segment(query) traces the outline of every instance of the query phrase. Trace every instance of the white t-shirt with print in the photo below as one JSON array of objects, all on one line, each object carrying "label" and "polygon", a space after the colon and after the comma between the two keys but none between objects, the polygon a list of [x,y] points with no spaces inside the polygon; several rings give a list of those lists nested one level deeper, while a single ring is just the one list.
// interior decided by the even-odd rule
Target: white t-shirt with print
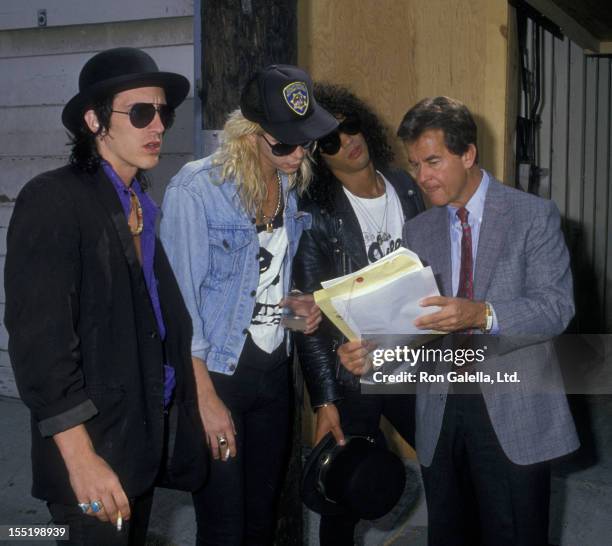
[{"label": "white t-shirt with print", "polygon": [[404,215],[399,198],[394,188],[383,175],[379,173],[385,184],[385,194],[376,198],[364,198],[356,196],[344,187],[344,191],[347,196],[356,215],[363,235],[368,261],[372,263],[399,248],[402,243],[402,230],[404,222]]},{"label": "white t-shirt with print", "polygon": [[[271,353],[284,341],[284,329],[280,324],[282,316],[282,310],[279,304],[283,298],[284,293],[283,278],[285,254],[288,250],[288,238],[285,226],[281,224],[270,233],[264,229],[258,233],[260,249],[259,258],[260,276],[255,298],[256,302],[249,330],[254,343],[265,352]],[[282,220],[282,216],[276,220]]]}]

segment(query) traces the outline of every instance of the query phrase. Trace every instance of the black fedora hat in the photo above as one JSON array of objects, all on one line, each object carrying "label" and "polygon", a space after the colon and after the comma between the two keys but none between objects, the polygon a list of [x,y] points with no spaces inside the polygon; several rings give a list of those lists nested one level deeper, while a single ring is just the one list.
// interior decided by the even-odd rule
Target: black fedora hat
[{"label": "black fedora hat", "polygon": [[323,515],[351,514],[363,519],[372,520],[383,516],[393,508],[400,498],[406,483],[406,474],[404,465],[397,455],[388,450],[381,433],[376,439],[364,436],[346,436],[346,445],[338,446],[332,434],[328,433],[315,447],[305,463],[302,480],[301,493],[304,504],[310,509]]},{"label": "black fedora hat", "polygon": [[144,51],[134,48],[123,47],[106,50],[95,55],[86,62],[79,75],[79,93],[72,98],[65,106],[62,113],[62,121],[65,127],[75,134],[81,125],[84,112],[98,100],[125,90],[149,86],[159,86],[165,90],[167,104],[174,108],[181,104],[189,92],[190,85],[188,79],[181,75],[169,72],[161,72],[153,59]]},{"label": "black fedora hat", "polygon": [[253,74],[246,84],[241,93],[240,106],[242,114],[249,120],[257,123],[267,132],[280,142],[292,145],[301,144],[318,139],[333,131],[338,126],[338,120],[317,103],[313,94],[311,78],[305,71],[295,66],[278,64],[266,67]]}]

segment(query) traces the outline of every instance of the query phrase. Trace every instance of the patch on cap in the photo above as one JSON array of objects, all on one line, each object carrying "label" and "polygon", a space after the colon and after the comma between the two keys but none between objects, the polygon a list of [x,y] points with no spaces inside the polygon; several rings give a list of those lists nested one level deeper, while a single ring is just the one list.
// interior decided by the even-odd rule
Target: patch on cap
[{"label": "patch on cap", "polygon": [[298,81],[297,82],[293,82],[283,88],[283,95],[286,102],[293,112],[301,116],[305,115],[308,109],[309,103],[309,98],[307,86],[304,82]]}]

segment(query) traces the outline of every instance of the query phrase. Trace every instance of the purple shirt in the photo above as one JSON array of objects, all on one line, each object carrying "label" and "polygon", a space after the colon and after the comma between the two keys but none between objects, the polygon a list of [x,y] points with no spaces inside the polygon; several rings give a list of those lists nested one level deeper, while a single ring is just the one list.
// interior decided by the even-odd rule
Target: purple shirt
[{"label": "purple shirt", "polygon": [[[156,204],[142,189],[135,177],[130,186],[140,201],[143,217],[143,230],[140,236],[143,275],[153,309],[161,340],[165,341],[166,331],[161,309],[154,270],[155,240],[156,240],[155,231],[156,220],[159,213],[159,208]],[[126,220],[130,220],[131,202],[129,190],[108,162],[103,161],[102,166],[105,173],[114,186],[126,216]],[[165,362],[164,367],[164,406],[169,404],[175,385],[175,375],[173,367]]]}]

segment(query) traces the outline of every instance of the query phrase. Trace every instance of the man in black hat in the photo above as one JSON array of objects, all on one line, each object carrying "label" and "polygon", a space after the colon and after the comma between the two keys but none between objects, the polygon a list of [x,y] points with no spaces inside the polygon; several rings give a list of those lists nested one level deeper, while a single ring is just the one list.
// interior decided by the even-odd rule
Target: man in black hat
[{"label": "man in black hat", "polygon": [[158,208],[146,193],[143,172],[158,164],[163,136],[173,121],[175,109],[186,97],[190,83],[181,75],[160,71],[151,57],[138,49],[118,48],[99,53],[86,63],[79,76],[79,93],[66,104],[61,119],[72,135],[70,165],[37,176],[20,191],[9,227],[5,273],[6,303],[5,323],[9,332],[9,351],[21,397],[32,412],[33,496],[46,500],[55,524],[69,524],[71,544],[144,544],[154,485],[159,483],[193,491],[205,478],[206,445],[197,407],[195,383],[190,358],[191,323],[165,254],[154,233]]},{"label": "man in black hat", "polygon": [[304,466],[301,488],[302,498],[306,506],[328,520],[327,526],[337,525],[337,529],[328,529],[320,533],[320,545],[344,546],[354,544],[354,527],[360,519],[372,520],[380,518],[389,512],[400,499],[406,484],[406,473],[404,465],[399,457],[387,449],[383,434],[379,431],[372,436],[366,435],[348,435],[343,439],[343,443],[338,443],[331,430],[313,449]]}]

